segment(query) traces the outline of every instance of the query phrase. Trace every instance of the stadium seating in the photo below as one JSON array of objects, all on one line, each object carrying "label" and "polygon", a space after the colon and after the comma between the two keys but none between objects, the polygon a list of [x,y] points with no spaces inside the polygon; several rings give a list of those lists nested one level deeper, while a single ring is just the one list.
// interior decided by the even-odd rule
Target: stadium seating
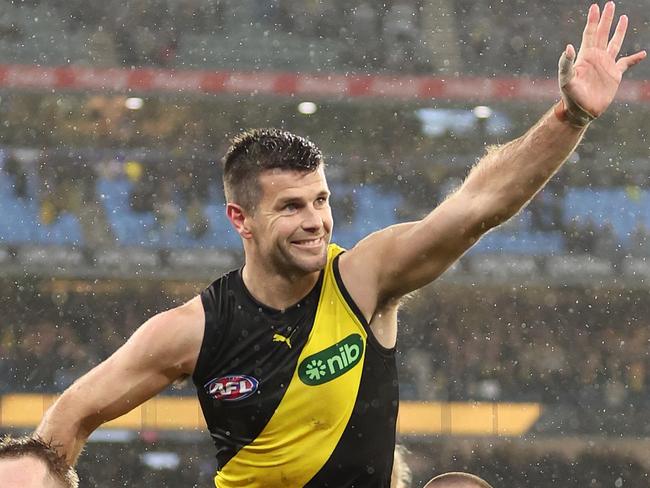
[{"label": "stadium seating", "polygon": [[344,47],[337,40],[325,40],[314,43],[307,42],[303,39],[283,33],[274,33],[272,40],[255,32],[248,34],[239,32],[237,36],[212,36],[188,34],[181,39],[177,54],[177,64],[185,69],[212,69],[229,70],[233,65],[243,70],[250,70],[263,68],[276,70],[284,68],[288,70],[313,71],[333,66]]},{"label": "stadium seating", "polygon": [[126,178],[111,181],[104,179],[100,179],[97,184],[97,192],[105,206],[105,210],[110,224],[115,235],[116,244],[121,245],[154,246],[158,243],[157,235],[153,231],[155,227],[155,219],[152,213],[137,213],[130,209],[129,198],[132,185]]},{"label": "stadium seating", "polygon": [[[373,231],[422,216],[459,181],[488,145],[509,140],[546,109],[536,95],[546,82],[554,94],[558,54],[567,42],[579,42],[583,6],[560,2],[477,2],[473,0],[442,0],[438,2],[330,2],[214,0],[124,2],[119,0],[14,0],[0,7],[0,65],[21,64],[27,68],[6,67],[0,102],[0,141],[15,158],[4,168],[5,147],[0,147],[0,379],[0,420],[14,428],[15,421],[2,406],[16,393],[59,392],[118,348],[148,316],[184,302],[219,271],[241,262],[241,241],[225,214],[215,155],[225,152],[225,138],[246,127],[272,124],[309,137],[321,146],[331,169],[332,206],[335,217],[333,241],[348,248]],[[542,415],[521,441],[509,433],[504,446],[491,436],[472,446],[470,436],[451,440],[442,415],[443,436],[436,440],[422,434],[401,437],[411,450],[415,487],[444,470],[470,470],[499,486],[646,486],[650,360],[647,351],[647,255],[638,227],[650,227],[650,191],[647,186],[646,101],[642,89],[621,89],[619,101],[593,127],[561,174],[561,181],[509,222],[490,232],[469,251],[473,256],[453,268],[455,275],[419,292],[401,308],[397,356],[401,401],[471,402],[473,422],[476,402],[492,402],[496,414],[502,401],[543,403]],[[207,486],[214,483],[214,455],[208,436],[190,431],[149,432],[143,429],[96,432],[79,464],[83,486]],[[459,111],[469,123],[467,132],[451,128],[430,133],[412,114],[426,105]],[[234,73],[218,96],[198,93],[215,89],[206,83],[184,92],[185,79],[204,77],[183,70],[220,70]],[[647,8],[626,5],[632,26],[623,51],[630,53],[643,45]],[[573,262],[596,261],[612,271],[603,281],[588,274],[572,282]],[[301,96],[284,97],[295,76],[297,91],[318,104],[316,116],[295,112]],[[471,108],[494,89],[500,94],[488,101],[493,117],[478,126]],[[356,95],[344,97],[327,85],[329,73],[345,74]],[[589,235],[596,241],[603,227],[611,227],[616,246],[576,243],[575,235]],[[270,72],[289,73],[272,84],[274,93],[248,97]],[[501,281],[494,269],[502,264],[533,263]],[[511,94],[506,78],[535,86],[529,94]],[[54,265],[56,253],[80,259],[84,267]],[[418,76],[418,89],[390,82],[391,76]],[[169,388],[162,394],[193,395],[190,381]],[[625,75],[642,80],[649,77],[648,61]],[[79,66],[119,69],[92,76]],[[489,425],[500,434],[507,433],[497,414]],[[597,453],[599,442],[625,454]],[[143,97],[141,110],[126,102],[127,97]],[[435,96],[437,79],[444,79],[445,96]],[[122,74],[129,74],[129,90],[120,88]],[[40,68],[73,65],[68,71]],[[30,258],[43,255],[42,268]],[[554,278],[551,271],[571,263]],[[315,74],[320,83],[302,83]],[[31,400],[36,409],[50,404]]]},{"label": "stadium seating", "polygon": [[68,212],[62,212],[55,221],[48,225],[41,223],[39,215],[39,209],[38,198],[33,190],[24,198],[18,198],[14,193],[12,179],[6,175],[0,172],[0,225],[0,243],[9,244],[22,244],[26,243],[48,245],[83,245],[82,231],[78,218]]},{"label": "stadium seating", "polygon": [[[562,201],[562,221],[556,231],[541,231],[533,226],[530,210],[525,209],[509,223],[494,230],[482,238],[471,250],[471,254],[516,254],[546,256],[565,253],[567,249],[565,231],[577,222],[583,224],[591,221],[597,229],[606,224],[611,224],[615,236],[622,248],[629,248],[631,234],[640,223],[650,228],[650,192],[639,188],[629,189],[620,188],[569,188]],[[96,184],[96,193],[103,206],[117,246],[142,246],[156,248],[215,248],[240,249],[240,240],[225,217],[222,190],[212,185],[208,202],[202,209],[208,224],[207,232],[194,236],[187,216],[181,211],[172,229],[162,229],[153,212],[135,212],[128,201],[135,186],[126,177],[113,180],[99,178]],[[35,189],[34,177],[30,181],[30,195],[23,200],[15,196],[11,177],[0,172],[0,206],[11,211],[0,213],[0,242],[11,244],[25,243],[83,245],[83,239],[79,218],[65,211],[50,225],[40,224],[39,198]],[[395,192],[386,192],[379,187],[368,185],[355,185],[334,181],[332,185],[334,207],[342,205],[336,198],[347,195],[351,221],[346,222],[344,218],[336,218],[334,241],[346,247],[352,246],[366,235],[399,222],[398,212],[402,203],[402,196]]]},{"label": "stadium seating", "polygon": [[573,188],[568,191],[564,200],[564,216],[566,226],[576,220],[583,223],[591,220],[598,228],[606,223],[610,223],[618,240],[623,244],[627,244],[631,233],[639,221],[643,222],[646,226],[650,225],[650,193],[645,190],[629,190],[618,188]]}]

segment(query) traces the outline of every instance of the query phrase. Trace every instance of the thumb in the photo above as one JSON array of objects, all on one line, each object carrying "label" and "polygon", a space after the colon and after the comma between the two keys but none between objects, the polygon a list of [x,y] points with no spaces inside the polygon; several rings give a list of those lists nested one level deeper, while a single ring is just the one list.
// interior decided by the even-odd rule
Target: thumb
[{"label": "thumb", "polygon": [[562,54],[559,60],[558,66],[559,70],[558,75],[560,89],[567,85],[574,75],[573,62],[575,55],[575,51],[571,45],[568,45],[566,50]]}]

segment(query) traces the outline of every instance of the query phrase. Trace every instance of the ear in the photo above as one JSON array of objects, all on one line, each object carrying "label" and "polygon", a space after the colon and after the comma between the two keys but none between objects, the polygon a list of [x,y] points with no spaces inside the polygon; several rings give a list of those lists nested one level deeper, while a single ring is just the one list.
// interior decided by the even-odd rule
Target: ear
[{"label": "ear", "polygon": [[243,239],[250,239],[252,235],[249,224],[249,220],[243,208],[239,205],[229,202],[226,207],[226,213],[229,220],[236,231]]}]

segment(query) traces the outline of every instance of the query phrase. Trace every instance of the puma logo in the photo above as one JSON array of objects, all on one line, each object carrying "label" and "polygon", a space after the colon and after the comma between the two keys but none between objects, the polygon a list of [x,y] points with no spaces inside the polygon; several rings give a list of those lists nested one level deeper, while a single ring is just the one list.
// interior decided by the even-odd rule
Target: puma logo
[{"label": "puma logo", "polygon": [[290,341],[291,337],[295,331],[295,330],[287,337],[286,337],[280,334],[276,333],[273,335],[273,342],[282,342],[286,344],[290,349],[292,346]]}]

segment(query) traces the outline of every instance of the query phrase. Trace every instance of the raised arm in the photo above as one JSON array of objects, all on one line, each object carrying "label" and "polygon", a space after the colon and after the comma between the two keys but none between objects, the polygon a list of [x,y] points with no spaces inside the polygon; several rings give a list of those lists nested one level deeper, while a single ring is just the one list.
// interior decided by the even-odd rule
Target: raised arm
[{"label": "raised arm", "polygon": [[200,298],[196,297],[184,305],[156,315],[143,324],[124,345],[117,350],[114,354],[71,385],[45,414],[35,433],[54,446],[71,466],[75,463],[89,435],[103,423],[123,415],[155,395],[176,380],[192,374],[198,355],[203,335],[204,313]]},{"label": "raised arm", "polygon": [[392,227],[371,235],[341,258],[341,273],[363,312],[370,317],[381,303],[393,300],[432,281],[453,263],[487,231],[511,217],[540,190],[576,147],[590,121],[604,112],[614,98],[624,72],[646,56],[644,51],[616,60],[627,29],[627,16],[622,16],[611,39],[609,33],[614,16],[614,3],[608,2],[601,15],[597,5],[592,5],[588,14],[580,51],[576,57],[573,46],[568,45],[561,59],[559,76],[562,100],[523,136],[503,146],[491,148],[473,169],[459,189],[421,221]]}]

